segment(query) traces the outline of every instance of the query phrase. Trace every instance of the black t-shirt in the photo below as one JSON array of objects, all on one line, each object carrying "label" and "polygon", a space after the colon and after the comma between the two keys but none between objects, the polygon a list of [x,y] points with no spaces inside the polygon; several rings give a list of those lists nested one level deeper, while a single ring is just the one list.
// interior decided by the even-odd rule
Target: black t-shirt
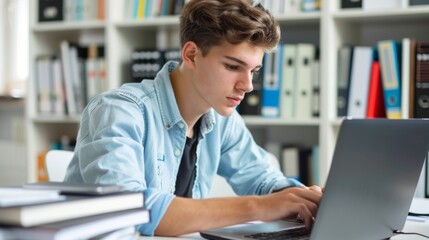
[{"label": "black t-shirt", "polygon": [[186,142],[181,161],[176,181],[175,194],[177,196],[183,197],[192,198],[192,188],[193,188],[196,175],[196,149],[198,144],[199,120],[193,129],[195,133],[193,138],[187,137]]}]

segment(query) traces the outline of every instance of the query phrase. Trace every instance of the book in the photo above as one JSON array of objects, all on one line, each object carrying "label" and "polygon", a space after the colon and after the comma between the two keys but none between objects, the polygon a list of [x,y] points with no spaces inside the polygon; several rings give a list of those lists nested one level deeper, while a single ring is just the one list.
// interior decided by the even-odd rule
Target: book
[{"label": "book", "polygon": [[338,56],[338,60],[337,83],[337,117],[347,116],[347,111],[349,91],[350,80],[351,74],[351,69],[353,54],[353,46],[344,46],[339,49]]},{"label": "book", "polygon": [[370,83],[369,88],[367,108],[366,117],[369,118],[384,118],[386,117],[384,101],[382,84],[381,80],[380,65],[379,61],[375,61],[372,63],[371,72]]},{"label": "book", "polygon": [[295,44],[285,44],[283,47],[283,58],[282,62],[283,66],[283,71],[281,87],[280,96],[280,117],[290,119],[295,117],[295,111],[294,106],[295,108],[296,92],[295,88],[296,82],[296,49],[297,49]]},{"label": "book", "polygon": [[276,50],[272,52],[266,53],[264,60],[264,65],[265,65],[263,81],[262,100],[261,112],[263,117],[279,117],[280,111],[279,107],[280,99],[280,78],[282,69],[281,65],[282,53],[282,45],[278,45]]},{"label": "book", "polygon": [[312,99],[311,106],[311,113],[312,117],[319,117],[320,115],[320,63],[319,58],[317,55],[313,62],[312,69],[312,77],[311,75],[312,81],[312,92],[311,101]]},{"label": "book", "polygon": [[253,87],[253,91],[246,93],[243,99],[243,100],[239,106],[239,113],[242,115],[252,115],[256,116],[261,115],[262,94],[262,90],[264,71],[264,67],[262,67],[259,71],[259,73],[253,75],[252,81]]},{"label": "book", "polygon": [[416,47],[416,60],[415,77],[416,75],[415,82],[415,110],[414,108],[416,118],[429,118],[429,42],[417,42]]},{"label": "book", "polygon": [[409,69],[409,117],[412,118],[415,116],[415,78],[416,78],[415,74],[416,54],[416,41],[414,38],[410,38],[410,53],[409,60],[410,58]]},{"label": "book", "polygon": [[13,225],[28,227],[49,223],[65,220],[73,219],[102,213],[111,212],[134,208],[143,207],[143,193],[139,192],[125,192],[119,193],[105,195],[95,196],[63,195],[63,199],[47,203],[37,203],[20,206],[2,207],[0,209],[0,224]]},{"label": "book", "polygon": [[56,201],[64,199],[64,196],[61,196],[57,190],[45,190],[41,191],[39,190],[25,189],[13,187],[0,187],[0,209],[5,207],[16,206],[39,203],[50,202]]},{"label": "book", "polygon": [[293,178],[299,181],[305,185],[308,185],[313,182],[312,179],[311,158],[312,148],[301,146],[285,146],[282,150],[281,154],[282,166],[282,170],[285,176],[289,178]]},{"label": "book", "polygon": [[72,74],[71,63],[70,49],[70,45],[68,41],[62,41],[60,45],[61,53],[61,61],[63,65],[62,67],[63,71],[63,77],[65,86],[66,104],[67,113],[71,115],[77,114],[78,113],[74,91],[75,91]]},{"label": "book", "polygon": [[99,46],[95,44],[92,44],[87,47],[88,52],[87,54],[88,58],[84,60],[85,64],[86,92],[86,100],[88,101],[96,95],[106,90],[104,80],[101,73],[103,71],[101,62],[104,61],[104,46]]},{"label": "book", "polygon": [[409,6],[420,5],[429,5],[429,0],[409,0]]},{"label": "book", "polygon": [[140,82],[145,79],[150,79],[150,80],[154,79],[156,75],[162,67],[164,65],[165,61],[163,56],[163,52],[159,49],[137,49],[132,52],[131,56],[132,60],[131,69],[131,74],[132,82]]},{"label": "book", "polygon": [[315,46],[312,44],[302,44],[297,44],[296,63],[296,78],[295,80],[296,84],[295,88],[296,90],[295,113],[295,117],[302,119],[307,119],[311,118],[312,114],[311,105],[312,107],[312,71],[316,50]]},{"label": "book", "polygon": [[320,0],[301,0],[301,8],[302,12],[308,12],[319,11],[321,5]]},{"label": "book", "polygon": [[62,64],[60,59],[56,56],[52,58],[52,78],[53,82],[52,97],[53,113],[57,115],[64,115],[66,112],[66,98],[63,79]]},{"label": "book", "polygon": [[366,115],[368,96],[369,85],[371,72],[371,68],[373,60],[374,52],[372,47],[362,46],[355,46],[354,50],[351,71],[350,86],[350,90],[348,102],[347,116],[358,118],[365,118]]},{"label": "book", "polygon": [[401,74],[400,70],[401,54],[401,48],[399,44],[392,40],[378,41],[378,52],[381,69],[384,95],[387,118],[392,119],[397,119],[401,118]]},{"label": "book", "polygon": [[283,0],[284,4],[283,9],[280,14],[298,13],[302,12],[301,11],[301,0]]},{"label": "book", "polygon": [[401,104],[402,118],[414,118],[415,96],[414,92],[415,90],[415,81],[416,75],[415,77],[416,59],[416,40],[413,38],[403,38],[402,41],[402,52],[401,91]]},{"label": "book", "polygon": [[[28,228],[10,227],[4,226],[0,227],[0,237],[5,240],[10,239],[19,239],[24,240],[28,239],[37,240],[64,240],[87,239],[91,238],[96,239],[104,239],[97,236],[110,232],[137,225],[146,223],[150,221],[149,211],[147,209],[139,208],[120,211],[107,213],[69,220],[46,224]],[[129,236],[130,229],[127,229],[127,236]]]},{"label": "book", "polygon": [[341,0],[341,8],[345,9],[346,8],[362,8],[362,0]]},{"label": "book", "polygon": [[380,0],[376,1],[372,0],[362,0],[362,7],[364,10],[368,10],[393,9],[398,9],[402,7],[403,7],[403,0]]},{"label": "book", "polygon": [[114,193],[118,193],[126,191],[122,186],[111,184],[82,184],[78,183],[58,182],[37,182],[35,183],[28,183],[23,185],[23,189],[46,190],[54,190],[58,191],[62,194],[67,194],[88,195],[104,195]]},{"label": "book", "polygon": [[63,0],[38,0],[38,7],[39,5],[38,16],[39,22],[56,21],[62,21],[63,19]]},{"label": "book", "polygon": [[37,85],[36,92],[37,100],[38,112],[42,114],[50,114],[52,111],[51,100],[52,86],[51,67],[51,63],[50,56],[39,56],[36,61],[37,69]]},{"label": "book", "polygon": [[406,119],[410,118],[410,114],[409,116],[410,111],[409,107],[410,103],[410,73],[411,63],[410,59],[411,53],[411,39],[409,38],[403,38],[402,41],[402,52],[401,75],[401,118]]}]

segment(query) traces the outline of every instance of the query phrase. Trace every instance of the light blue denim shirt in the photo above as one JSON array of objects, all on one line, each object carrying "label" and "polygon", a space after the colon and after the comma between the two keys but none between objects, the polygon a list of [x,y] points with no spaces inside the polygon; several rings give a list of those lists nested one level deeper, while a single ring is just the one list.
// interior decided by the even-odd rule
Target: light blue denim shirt
[{"label": "light blue denim shirt", "polygon": [[[72,182],[119,184],[132,191],[143,191],[146,206],[151,211],[151,221],[147,224],[140,225],[138,229],[144,235],[153,235],[156,228],[174,196],[176,178],[186,140],[186,132],[187,126],[178,109],[170,79],[169,74],[179,63],[169,61],[161,70],[153,81],[147,80],[137,83],[125,84],[119,88],[94,97],[83,112],[74,156],[68,168],[65,181]],[[225,177],[236,193],[240,195],[260,195],[270,193],[274,190],[301,185],[294,180],[285,178],[281,172],[269,164],[267,152],[255,143],[243,120],[237,112],[227,117],[221,116],[212,109],[202,116],[199,141],[197,148],[196,177],[193,189],[193,198],[206,198],[209,194],[215,173]]]}]

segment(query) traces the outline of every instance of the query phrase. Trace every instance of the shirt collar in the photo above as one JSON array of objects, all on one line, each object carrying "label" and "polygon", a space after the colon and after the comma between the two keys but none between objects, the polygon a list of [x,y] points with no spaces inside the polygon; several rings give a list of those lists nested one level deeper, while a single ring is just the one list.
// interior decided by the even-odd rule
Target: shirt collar
[{"label": "shirt collar", "polygon": [[[175,61],[168,61],[163,67],[157,75],[154,80],[154,85],[157,98],[159,104],[159,108],[161,111],[161,115],[164,127],[167,129],[171,128],[176,124],[184,121],[181,115],[176,101],[174,92],[172,86],[170,77],[170,73],[180,64]],[[211,131],[215,123],[215,114],[213,109],[210,109],[207,113],[202,116],[201,123],[201,131],[202,135]]]}]

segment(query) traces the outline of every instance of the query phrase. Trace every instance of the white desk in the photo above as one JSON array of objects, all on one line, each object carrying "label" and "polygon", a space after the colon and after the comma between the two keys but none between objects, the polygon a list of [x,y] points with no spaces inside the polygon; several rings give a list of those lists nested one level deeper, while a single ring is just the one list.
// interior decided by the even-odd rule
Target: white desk
[{"label": "white desk", "polygon": [[[415,232],[426,235],[429,235],[429,222],[427,222],[407,221],[403,230],[403,232]],[[415,199],[412,204],[410,211],[414,212],[427,213],[429,212],[429,199]],[[163,237],[140,237],[139,240],[170,240],[177,239],[186,240],[197,239],[201,240],[204,239],[197,232],[192,234],[186,235],[175,238]],[[391,238],[393,240],[414,240],[427,239],[417,235],[398,235]]]},{"label": "white desk", "polygon": [[[424,223],[407,221],[406,225],[405,226],[404,232],[417,232],[422,234],[429,235],[429,223]],[[192,240],[196,240],[194,239],[203,240],[203,238],[197,233],[186,235],[175,238],[169,237],[140,237],[139,240]],[[414,240],[427,239],[416,235],[398,235],[391,238],[393,240]]]}]

